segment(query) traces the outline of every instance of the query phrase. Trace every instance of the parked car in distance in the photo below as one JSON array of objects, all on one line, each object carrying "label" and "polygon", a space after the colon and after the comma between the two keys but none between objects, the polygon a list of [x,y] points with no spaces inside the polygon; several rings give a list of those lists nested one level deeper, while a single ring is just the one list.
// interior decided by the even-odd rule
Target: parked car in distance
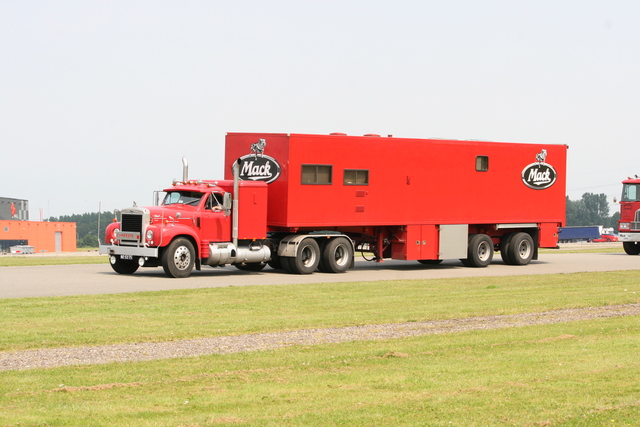
[{"label": "parked car in distance", "polygon": [[602,234],[600,238],[594,239],[591,241],[596,242],[617,242],[618,240],[618,236],[614,234]]}]

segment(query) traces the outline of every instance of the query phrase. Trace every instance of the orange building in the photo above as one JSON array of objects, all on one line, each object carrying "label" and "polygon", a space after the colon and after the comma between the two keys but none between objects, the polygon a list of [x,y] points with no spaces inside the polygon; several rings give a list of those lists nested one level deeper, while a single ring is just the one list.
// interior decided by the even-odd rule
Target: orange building
[{"label": "orange building", "polygon": [[0,220],[0,250],[3,252],[9,252],[11,246],[22,245],[32,246],[35,253],[48,252],[76,252],[76,222],[53,222],[10,220]]}]

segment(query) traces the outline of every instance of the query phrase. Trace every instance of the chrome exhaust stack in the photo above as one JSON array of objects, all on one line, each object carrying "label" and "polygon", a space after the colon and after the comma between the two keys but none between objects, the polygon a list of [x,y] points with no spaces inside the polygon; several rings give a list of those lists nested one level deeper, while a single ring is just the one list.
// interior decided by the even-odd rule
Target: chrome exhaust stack
[{"label": "chrome exhaust stack", "polygon": [[182,182],[185,183],[188,181],[188,163],[186,157],[183,156],[182,158],[183,168],[183,175]]}]

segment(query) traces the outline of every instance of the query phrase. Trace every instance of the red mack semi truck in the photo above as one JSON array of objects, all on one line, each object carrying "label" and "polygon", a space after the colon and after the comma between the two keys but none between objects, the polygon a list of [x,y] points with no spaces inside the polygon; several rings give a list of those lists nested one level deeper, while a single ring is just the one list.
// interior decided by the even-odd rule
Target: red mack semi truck
[{"label": "red mack semi truck", "polygon": [[620,202],[620,218],[618,222],[618,241],[622,241],[625,252],[630,255],[640,255],[640,178],[627,178],[622,183],[623,187]]},{"label": "red mack semi truck", "polygon": [[228,133],[226,139],[224,180],[189,180],[186,161],[183,157],[183,178],[164,190],[165,197],[159,205],[123,209],[120,220],[109,225],[99,252],[108,255],[113,269],[120,274],[132,274],[140,267],[162,267],[169,277],[188,277],[194,268],[234,265],[242,270],[259,271],[267,265],[288,273],[307,274],[315,271],[341,273],[353,266],[356,253],[362,253],[365,259],[381,262],[385,259],[415,261],[425,264],[436,264],[446,259],[460,259],[465,266],[484,267],[491,263],[495,251],[499,251],[504,262],[511,265],[525,265],[538,256],[538,248],[556,248],[559,229],[565,222],[566,145],[532,144],[384,137],[378,135],[350,136],[343,134],[318,135],[261,133]]}]

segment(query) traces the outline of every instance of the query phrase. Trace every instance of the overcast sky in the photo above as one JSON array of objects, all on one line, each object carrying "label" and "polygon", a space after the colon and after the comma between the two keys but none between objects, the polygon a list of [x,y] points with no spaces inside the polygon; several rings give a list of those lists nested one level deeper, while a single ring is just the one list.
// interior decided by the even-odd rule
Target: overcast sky
[{"label": "overcast sky", "polygon": [[152,204],[152,191],[168,186],[173,178],[181,178],[181,156],[188,157],[191,178],[222,179],[225,132],[251,132],[380,134],[401,137],[469,139],[569,145],[567,195],[578,200],[584,192],[607,193],[614,213],[613,196],[619,196],[621,180],[640,171],[640,1],[521,0],[517,1],[398,0],[192,1],[59,1],[0,0],[0,196],[30,200],[30,219],[81,213],[126,208],[135,200],[141,205]]}]

